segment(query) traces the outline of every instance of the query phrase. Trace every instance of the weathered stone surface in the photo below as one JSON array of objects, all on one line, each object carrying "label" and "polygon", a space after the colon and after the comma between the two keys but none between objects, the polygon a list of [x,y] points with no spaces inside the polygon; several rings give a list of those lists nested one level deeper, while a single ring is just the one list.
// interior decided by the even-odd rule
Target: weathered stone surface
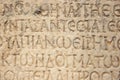
[{"label": "weathered stone surface", "polygon": [[120,0],[0,0],[0,80],[120,80]]}]

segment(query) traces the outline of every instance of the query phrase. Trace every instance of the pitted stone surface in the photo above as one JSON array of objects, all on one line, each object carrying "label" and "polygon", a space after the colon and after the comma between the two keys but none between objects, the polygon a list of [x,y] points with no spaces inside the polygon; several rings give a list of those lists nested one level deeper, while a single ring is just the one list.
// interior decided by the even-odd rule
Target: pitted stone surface
[{"label": "pitted stone surface", "polygon": [[0,0],[0,80],[120,80],[120,0]]}]

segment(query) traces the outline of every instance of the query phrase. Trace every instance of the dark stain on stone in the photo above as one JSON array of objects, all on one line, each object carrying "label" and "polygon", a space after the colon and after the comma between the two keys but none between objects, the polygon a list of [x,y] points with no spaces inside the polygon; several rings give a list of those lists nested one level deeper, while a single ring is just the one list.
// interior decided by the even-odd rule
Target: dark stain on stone
[{"label": "dark stain on stone", "polygon": [[41,11],[39,10],[37,10],[33,13],[37,14],[41,14]]},{"label": "dark stain on stone", "polygon": [[42,10],[40,6],[37,10],[35,10],[34,14],[36,15],[37,13],[37,15],[41,14]]}]

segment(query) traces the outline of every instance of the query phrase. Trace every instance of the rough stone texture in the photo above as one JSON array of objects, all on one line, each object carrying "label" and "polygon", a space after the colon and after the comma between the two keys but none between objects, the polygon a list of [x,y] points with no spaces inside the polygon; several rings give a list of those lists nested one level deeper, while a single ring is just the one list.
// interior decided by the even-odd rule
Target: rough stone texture
[{"label": "rough stone texture", "polygon": [[0,80],[120,80],[120,0],[0,0]]}]

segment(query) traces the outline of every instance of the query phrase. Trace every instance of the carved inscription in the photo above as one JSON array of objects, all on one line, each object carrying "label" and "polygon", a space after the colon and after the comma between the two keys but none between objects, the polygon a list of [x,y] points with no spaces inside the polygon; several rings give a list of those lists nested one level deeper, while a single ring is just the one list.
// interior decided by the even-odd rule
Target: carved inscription
[{"label": "carved inscription", "polygon": [[6,1],[1,0],[0,3],[0,80],[120,80],[120,0],[4,0]]}]

